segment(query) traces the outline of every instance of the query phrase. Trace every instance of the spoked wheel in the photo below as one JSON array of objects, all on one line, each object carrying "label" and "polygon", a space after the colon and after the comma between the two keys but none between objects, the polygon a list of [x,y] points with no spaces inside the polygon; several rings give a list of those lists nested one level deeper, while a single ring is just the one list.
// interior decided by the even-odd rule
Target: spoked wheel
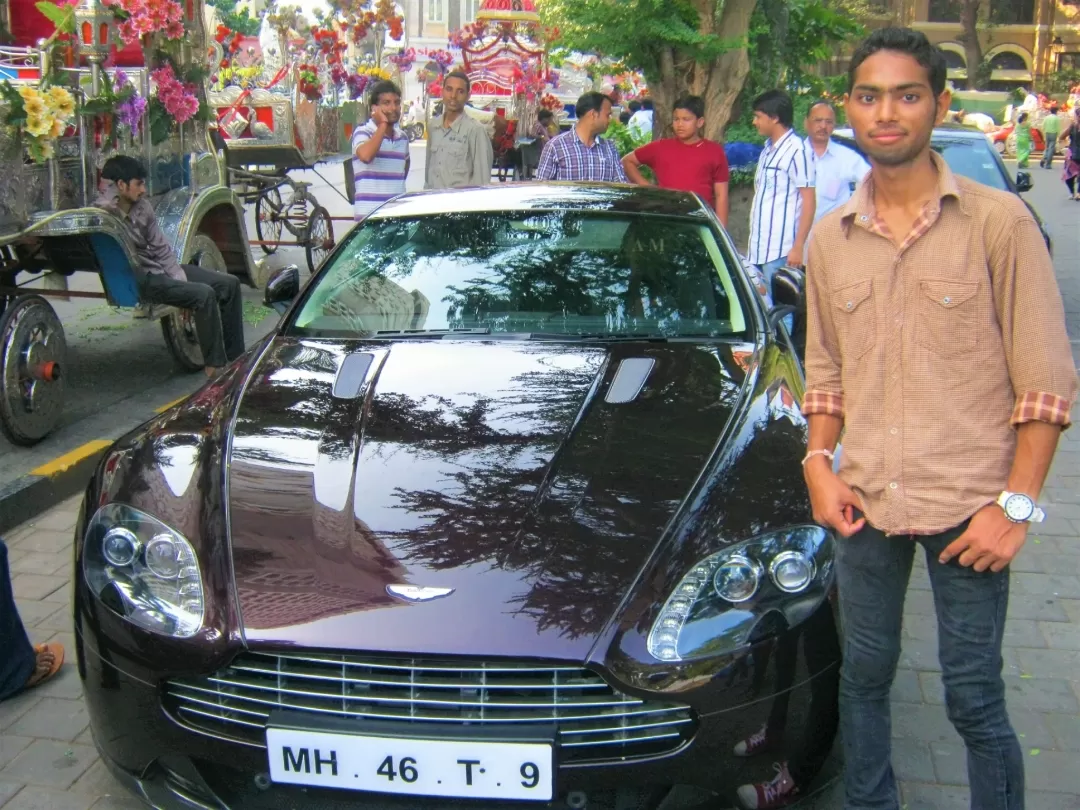
[{"label": "spoked wheel", "polygon": [[[185,371],[194,372],[203,369],[205,365],[196,327],[193,312],[186,310],[179,310],[161,320],[162,333],[167,346],[179,366]],[[217,245],[210,236],[200,233],[192,237],[191,248],[187,262],[203,268],[224,273],[228,272],[227,264]]]},{"label": "spoked wheel", "polygon": [[64,375],[66,371],[66,342],[62,326],[54,310],[44,298],[34,295],[18,297],[0,316],[0,427],[13,443],[25,446],[33,445],[46,436],[56,426],[63,408],[65,393]]},{"label": "spoked wheel", "polygon": [[309,268],[313,274],[334,247],[334,238],[332,222],[326,209],[322,207],[316,207],[311,213],[306,241],[306,254]]},{"label": "spoked wheel", "polygon": [[[256,202],[256,230],[259,241],[268,241],[277,242],[281,241],[283,212],[280,191],[275,187],[271,187],[260,193]],[[270,255],[277,251],[278,245],[264,245],[260,246],[265,254]]]}]

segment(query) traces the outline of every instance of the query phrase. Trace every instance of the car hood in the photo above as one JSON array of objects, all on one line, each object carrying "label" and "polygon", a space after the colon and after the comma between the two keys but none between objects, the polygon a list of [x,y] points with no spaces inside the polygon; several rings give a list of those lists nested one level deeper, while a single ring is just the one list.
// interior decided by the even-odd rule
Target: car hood
[{"label": "car hood", "polygon": [[[227,503],[237,593],[248,643],[408,653],[549,657],[582,660],[624,599],[710,457],[738,404],[753,346],[724,344],[402,340],[395,342],[278,338],[255,365],[236,411],[229,453]],[[409,599],[391,594],[387,586],[424,588]]]}]

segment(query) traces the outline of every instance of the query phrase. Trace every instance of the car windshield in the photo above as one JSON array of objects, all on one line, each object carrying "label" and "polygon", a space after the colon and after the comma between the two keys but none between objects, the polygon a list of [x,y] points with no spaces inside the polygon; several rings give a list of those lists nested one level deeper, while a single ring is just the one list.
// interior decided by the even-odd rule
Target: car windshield
[{"label": "car windshield", "polygon": [[999,190],[1009,190],[1004,176],[989,143],[976,140],[934,140],[931,145],[933,149],[942,155],[947,164],[954,173]]},{"label": "car windshield", "polygon": [[675,218],[575,211],[455,212],[423,217],[373,217],[360,226],[306,293],[287,333],[305,336],[379,337],[378,332],[472,330],[488,334],[527,333],[535,337],[745,337],[748,317],[737,288],[737,272],[707,224]]}]

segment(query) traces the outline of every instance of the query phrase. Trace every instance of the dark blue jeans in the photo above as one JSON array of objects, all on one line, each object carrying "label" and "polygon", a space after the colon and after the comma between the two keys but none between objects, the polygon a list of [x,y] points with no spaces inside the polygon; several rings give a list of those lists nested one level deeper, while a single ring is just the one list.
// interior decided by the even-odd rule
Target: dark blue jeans
[{"label": "dark blue jeans", "polygon": [[18,614],[12,589],[7,546],[0,539],[0,701],[22,690],[34,670],[36,656]]},{"label": "dark blue jeans", "polygon": [[944,565],[938,562],[939,553],[966,528],[966,524],[941,534],[921,537],[901,536],[888,537],[869,525],[854,537],[838,541],[837,570],[844,643],[840,690],[841,731],[845,758],[845,810],[899,810],[897,785],[890,761],[891,747],[890,690],[900,656],[902,612],[917,543],[925,548],[939,631],[939,656],[943,674],[947,715],[966,744],[972,810],[1021,810],[1024,805],[1024,772],[1021,750],[1006,711],[1001,652],[1009,589],[1009,571],[979,573],[954,561]]}]

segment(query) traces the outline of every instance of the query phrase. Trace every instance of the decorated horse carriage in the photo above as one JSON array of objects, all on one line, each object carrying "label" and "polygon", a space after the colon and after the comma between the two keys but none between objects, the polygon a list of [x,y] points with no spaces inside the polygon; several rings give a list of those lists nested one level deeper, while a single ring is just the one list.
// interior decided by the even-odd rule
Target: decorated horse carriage
[{"label": "decorated horse carriage", "polygon": [[[54,429],[64,404],[67,351],[63,326],[48,299],[99,298],[142,317],[159,320],[166,344],[181,369],[196,371],[204,364],[191,314],[170,307],[150,306],[140,300],[136,251],[117,216],[94,206],[102,164],[114,153],[139,157],[148,165],[147,194],[179,261],[227,272],[252,286],[253,274],[241,198],[226,185],[226,162],[208,138],[205,83],[206,51],[202,0],[114,0],[111,6],[97,0],[83,0],[75,6],[12,0],[4,20],[9,46],[0,49],[0,91],[5,96],[0,115],[0,280],[0,427],[15,444],[31,445]],[[68,282],[75,273],[97,273],[102,292],[70,289]],[[40,38],[42,19],[53,23],[53,32]],[[38,31],[26,21],[37,20]]]}]

